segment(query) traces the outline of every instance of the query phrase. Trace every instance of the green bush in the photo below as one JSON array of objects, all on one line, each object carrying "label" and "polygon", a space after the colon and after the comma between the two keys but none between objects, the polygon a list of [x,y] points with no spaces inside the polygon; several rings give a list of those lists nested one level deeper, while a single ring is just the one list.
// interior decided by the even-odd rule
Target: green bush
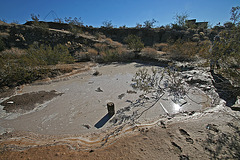
[{"label": "green bush", "polygon": [[133,51],[139,52],[144,48],[144,44],[141,40],[140,37],[139,37],[135,35],[127,35],[129,36],[125,38],[124,41],[124,42],[128,44],[129,48],[135,50]]},{"label": "green bush", "polygon": [[66,46],[60,44],[52,48],[51,46],[44,45],[40,45],[40,46],[35,44],[35,45],[30,46],[30,48],[23,53],[18,50],[13,50],[5,51],[0,53],[0,88],[4,86],[7,86],[12,87],[20,84],[29,83],[35,80],[44,78],[45,77],[49,74],[50,70],[47,66],[48,65],[55,65],[59,63],[73,63],[74,61],[73,57],[70,55],[68,50]]},{"label": "green bush", "polygon": [[224,75],[230,78],[234,84],[240,86],[240,26],[236,26],[238,27],[235,27],[231,30],[224,30],[220,32],[220,36],[219,40],[214,41],[213,47],[210,58],[214,61],[218,61],[220,65],[220,67],[219,71]]},{"label": "green bush", "polygon": [[35,45],[31,45],[27,51],[27,55],[26,55],[28,59],[36,60],[38,61],[37,64],[40,65],[55,65],[59,63],[73,63],[74,61],[73,57],[69,54],[68,48],[64,45],[59,44],[52,48],[51,46],[47,45],[39,45],[41,46]]}]

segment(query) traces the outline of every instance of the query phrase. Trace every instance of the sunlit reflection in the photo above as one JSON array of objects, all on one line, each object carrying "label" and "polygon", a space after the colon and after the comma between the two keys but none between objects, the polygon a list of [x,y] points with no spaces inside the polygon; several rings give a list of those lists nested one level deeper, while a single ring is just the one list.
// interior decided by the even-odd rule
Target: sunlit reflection
[{"label": "sunlit reflection", "polygon": [[179,104],[173,103],[173,108],[175,111],[179,111],[181,107]]}]

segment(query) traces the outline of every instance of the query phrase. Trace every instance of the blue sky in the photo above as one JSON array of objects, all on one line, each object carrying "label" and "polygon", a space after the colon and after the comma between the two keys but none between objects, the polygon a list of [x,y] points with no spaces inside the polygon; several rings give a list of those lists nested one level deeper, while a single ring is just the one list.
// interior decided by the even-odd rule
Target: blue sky
[{"label": "blue sky", "polygon": [[[240,6],[240,0],[42,0],[38,1],[30,0],[1,0],[0,11],[0,19],[4,19],[9,23],[17,20],[20,23],[25,23],[27,20],[31,20],[30,14],[32,13],[40,15],[40,20],[43,20],[48,13],[53,10],[59,18],[70,17],[81,17],[84,24],[87,25],[91,25],[96,27],[101,26],[103,21],[111,20],[113,25],[117,27],[125,25],[129,27],[134,27],[138,23],[143,23],[144,21],[154,19],[158,21],[155,25],[159,26],[169,24],[174,22],[173,17],[178,13],[188,12],[189,16],[189,19],[195,18],[199,21],[208,21],[210,24],[215,25],[219,22],[222,24],[230,20],[230,9],[234,6]],[[55,18],[52,13],[44,20],[51,21]]]}]

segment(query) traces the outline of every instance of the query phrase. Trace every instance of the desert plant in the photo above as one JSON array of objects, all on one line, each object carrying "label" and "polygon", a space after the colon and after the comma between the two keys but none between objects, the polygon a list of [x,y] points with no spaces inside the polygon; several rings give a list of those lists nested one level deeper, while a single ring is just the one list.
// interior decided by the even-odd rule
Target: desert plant
[{"label": "desert plant", "polygon": [[168,44],[166,43],[156,43],[152,46],[157,50],[160,51],[163,51],[164,48],[168,47]]},{"label": "desert plant", "polygon": [[56,18],[55,17],[54,22],[59,23],[64,23],[64,20],[61,18]]},{"label": "desert plant", "polygon": [[183,86],[183,81],[179,73],[178,68],[171,64],[169,64],[169,66],[163,69],[160,69],[152,68],[150,72],[146,68],[140,69],[138,70],[132,80],[134,82],[132,85],[133,88],[142,90],[146,93],[154,93],[152,92],[158,93],[155,98],[158,99],[161,94],[167,90],[174,96],[174,100],[177,101],[181,98],[186,94],[186,92]]},{"label": "desert plant", "polygon": [[139,29],[142,28],[142,24],[138,23],[137,23],[135,28]]},{"label": "desert plant", "polygon": [[220,36],[218,40],[214,41],[210,59],[215,62],[218,62],[220,65],[219,72],[225,76],[229,77],[232,81],[234,84],[239,86],[240,82],[240,70],[239,72],[240,64],[240,37],[240,26],[238,26],[231,30],[225,30],[220,32]]},{"label": "desert plant", "polygon": [[109,20],[104,21],[102,22],[103,26],[104,27],[109,28],[113,28],[113,25],[111,20],[107,21]]},{"label": "desert plant", "polygon": [[71,25],[82,26],[83,24],[82,19],[81,21],[81,17],[77,18],[78,17],[71,18],[73,17],[65,17],[64,19],[66,23]]},{"label": "desert plant", "polygon": [[27,55],[26,55],[29,59],[33,59],[36,60],[38,65],[54,65],[58,63],[73,63],[74,61],[73,57],[69,54],[68,48],[64,45],[59,44],[55,46],[52,48],[51,46],[47,45],[41,45],[33,44],[35,45],[31,45],[27,51]]},{"label": "desert plant", "polygon": [[147,20],[145,21],[143,27],[145,28],[149,28],[147,29],[152,28],[153,28],[155,23],[158,22],[154,19],[150,20]]},{"label": "desert plant", "polygon": [[46,77],[50,72],[48,65],[54,65],[60,63],[73,63],[74,61],[73,57],[69,54],[68,49],[66,46],[60,44],[54,47],[49,46],[45,45],[39,45],[35,44],[30,46],[28,50],[25,51],[17,49],[11,48],[13,49],[6,50],[0,53],[0,63],[1,61],[0,68],[0,87],[7,86],[12,87],[21,84],[32,82],[32,81]]},{"label": "desert plant", "polygon": [[175,21],[173,25],[174,26],[178,26],[180,28],[184,28],[186,24],[186,21],[189,16],[186,12],[180,14],[178,13],[176,14],[173,19],[175,19]]},{"label": "desert plant", "polygon": [[142,49],[141,54],[142,57],[150,59],[154,59],[158,58],[159,55],[158,54],[156,49],[149,47],[144,47],[146,48]]},{"label": "desert plant", "polygon": [[5,48],[5,44],[1,37],[0,38],[0,52],[4,50]]},{"label": "desert plant", "polygon": [[31,18],[33,22],[33,25],[37,27],[39,27],[45,30],[49,27],[48,24],[44,23],[39,21],[40,15],[38,14],[39,15],[31,14]]},{"label": "desert plant", "polygon": [[144,45],[140,38],[141,37],[139,37],[135,35],[127,35],[129,36],[125,38],[124,41],[124,42],[128,44],[129,48],[135,50],[133,51],[140,52],[144,47]]},{"label": "desert plant", "polygon": [[240,6],[235,6],[237,7],[232,7],[231,12],[230,10],[231,16],[230,20],[234,21],[233,22],[233,24],[235,24],[239,23],[240,19]]},{"label": "desert plant", "polygon": [[98,40],[105,39],[106,37],[103,33],[99,32],[95,32],[94,34]]},{"label": "desert plant", "polygon": [[169,43],[168,47],[164,48],[164,51],[169,53],[170,54],[170,58],[174,60],[181,61],[191,61],[195,59],[197,55],[204,55],[204,53],[208,52],[208,50],[210,46],[210,44],[206,43],[202,43],[187,41],[181,40],[183,39],[179,39],[175,42],[169,42]]}]

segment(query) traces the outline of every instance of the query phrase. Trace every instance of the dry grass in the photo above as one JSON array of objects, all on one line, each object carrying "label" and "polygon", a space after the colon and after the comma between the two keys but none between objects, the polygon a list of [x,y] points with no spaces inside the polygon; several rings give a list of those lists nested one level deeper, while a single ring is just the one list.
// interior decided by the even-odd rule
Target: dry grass
[{"label": "dry grass", "polygon": [[153,46],[156,50],[161,51],[165,50],[163,49],[166,48],[168,47],[168,44],[166,43],[155,43]]},{"label": "dry grass", "polygon": [[154,59],[158,57],[159,56],[156,49],[149,47],[145,47],[141,52],[141,54],[142,56],[147,58]]},{"label": "dry grass", "polygon": [[13,55],[19,57],[22,55],[23,55],[27,54],[26,50],[21,49],[13,47],[12,48],[2,51],[1,55],[2,54],[6,54]]},{"label": "dry grass", "polygon": [[113,45],[113,40],[111,38],[107,38],[106,37],[105,42],[111,45],[112,43]]},{"label": "dry grass", "polygon": [[95,44],[94,45],[94,46],[99,52],[104,50],[108,48],[109,47],[105,44],[103,43],[97,43]]},{"label": "dry grass", "polygon": [[89,54],[89,55],[93,56],[97,56],[98,55],[98,51],[92,48],[88,48],[87,50]]},{"label": "dry grass", "polygon": [[209,46],[210,46],[208,42],[202,42],[200,43],[188,41],[177,40],[175,43],[168,45],[169,46],[165,48],[162,50],[170,54],[170,58],[174,60],[181,61],[190,61],[195,60],[197,56],[202,56],[206,54],[208,54]]}]

